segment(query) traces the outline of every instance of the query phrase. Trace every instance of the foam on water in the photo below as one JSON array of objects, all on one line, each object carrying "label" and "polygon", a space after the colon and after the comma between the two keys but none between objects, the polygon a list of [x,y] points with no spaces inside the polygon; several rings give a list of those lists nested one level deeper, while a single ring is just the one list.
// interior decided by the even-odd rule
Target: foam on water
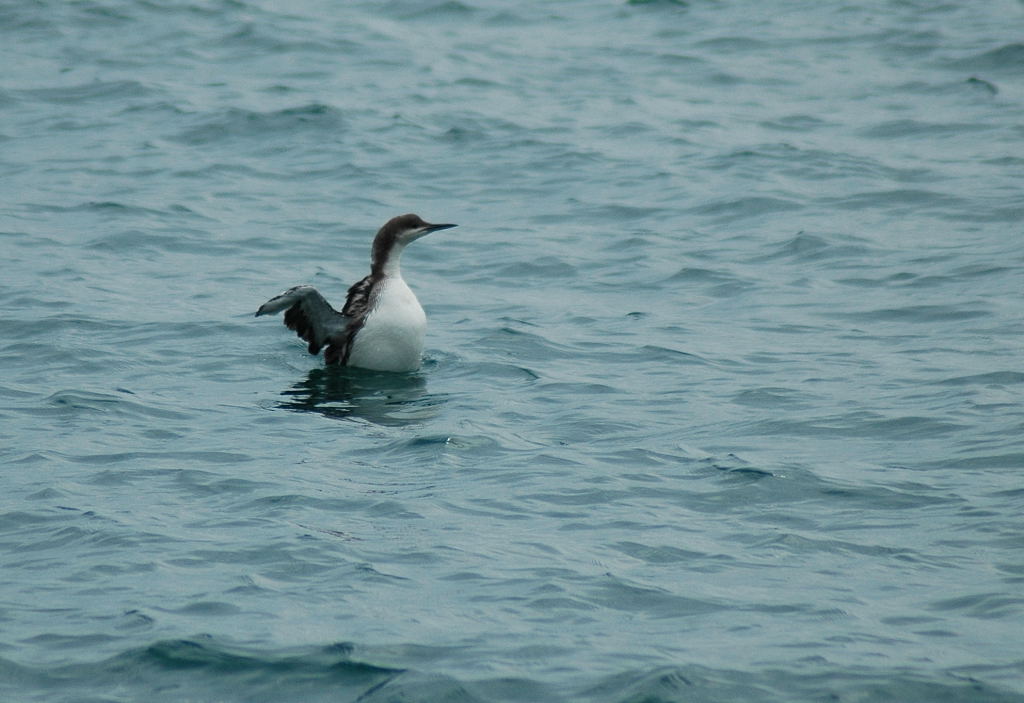
[{"label": "foam on water", "polygon": [[[1,8],[0,146],[1,362],[0,693],[21,701],[340,700],[588,701],[675,700],[1024,701],[1022,510],[1024,462],[1020,226],[1022,218],[1020,3],[924,4],[630,2],[523,6],[505,2],[291,3],[287,10],[255,0],[190,5],[38,1]],[[258,303],[292,283],[311,282],[337,303],[367,268],[371,235],[387,217],[406,211],[460,224],[457,234],[409,249],[404,272],[429,314],[426,363],[408,377],[324,368],[284,328],[251,318]]]}]

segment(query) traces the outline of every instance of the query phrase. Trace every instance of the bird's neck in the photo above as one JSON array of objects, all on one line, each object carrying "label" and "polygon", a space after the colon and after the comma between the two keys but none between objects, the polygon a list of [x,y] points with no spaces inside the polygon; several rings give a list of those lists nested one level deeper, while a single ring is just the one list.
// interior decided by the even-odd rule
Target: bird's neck
[{"label": "bird's neck", "polygon": [[379,277],[401,278],[401,256],[405,246],[400,244],[394,244],[389,250],[382,252],[379,257],[375,257],[372,263],[372,274]]}]

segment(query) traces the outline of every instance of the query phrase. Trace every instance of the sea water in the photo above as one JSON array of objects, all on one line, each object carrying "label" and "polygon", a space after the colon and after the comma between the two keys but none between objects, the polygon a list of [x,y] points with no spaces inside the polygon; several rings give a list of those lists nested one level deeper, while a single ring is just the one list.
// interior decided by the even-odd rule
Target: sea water
[{"label": "sea water", "polygon": [[[0,7],[0,696],[6,701],[588,701],[1024,701],[1024,46],[1021,2],[663,0],[523,3],[497,1],[25,0]],[[312,283],[339,307],[350,284],[367,274],[371,236],[389,217],[407,212],[460,225],[412,244],[402,264],[430,319],[423,369],[408,376],[326,368],[275,318],[253,318],[258,305],[290,285]]]}]

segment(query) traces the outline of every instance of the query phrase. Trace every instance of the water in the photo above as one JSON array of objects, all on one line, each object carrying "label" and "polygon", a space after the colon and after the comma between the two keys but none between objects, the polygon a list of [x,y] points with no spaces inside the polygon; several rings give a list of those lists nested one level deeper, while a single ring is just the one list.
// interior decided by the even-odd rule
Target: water
[{"label": "water", "polygon": [[[356,2],[232,0],[183,3],[30,1],[0,8],[0,271],[0,463],[0,698],[13,701],[868,701],[1024,701],[1024,409],[1024,303],[1021,3],[839,2]],[[370,235],[388,218],[405,211],[461,226],[413,244],[403,265],[430,318],[424,369],[411,377],[324,369],[277,320],[251,317],[258,305],[287,286],[312,282],[339,306],[347,286],[366,273]]]}]

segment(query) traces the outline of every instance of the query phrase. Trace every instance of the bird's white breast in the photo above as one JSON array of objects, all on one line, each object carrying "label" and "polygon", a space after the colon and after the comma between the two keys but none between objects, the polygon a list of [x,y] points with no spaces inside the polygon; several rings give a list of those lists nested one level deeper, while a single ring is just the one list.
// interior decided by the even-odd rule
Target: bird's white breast
[{"label": "bird's white breast", "polygon": [[426,327],[426,316],[417,298],[401,277],[387,277],[377,285],[383,286],[374,297],[374,303],[361,329],[357,332],[348,361],[349,365],[376,370],[402,372],[416,370],[420,364]]}]

